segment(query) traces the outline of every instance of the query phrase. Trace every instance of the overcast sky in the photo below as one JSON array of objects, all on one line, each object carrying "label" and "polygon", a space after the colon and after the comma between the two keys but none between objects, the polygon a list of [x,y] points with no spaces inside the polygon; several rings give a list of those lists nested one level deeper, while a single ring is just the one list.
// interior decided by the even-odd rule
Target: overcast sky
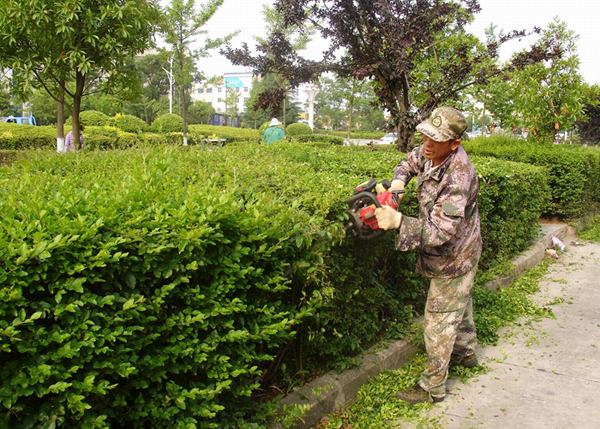
[{"label": "overcast sky", "polygon": [[[591,84],[600,84],[600,0],[479,0],[482,9],[468,30],[485,41],[484,31],[492,22],[507,33],[512,30],[529,30],[536,26],[544,28],[556,17],[566,22],[569,29],[573,30],[579,35],[578,46],[578,54],[581,62],[580,71],[585,81]],[[231,43],[235,47],[241,46],[242,42],[247,42],[252,49],[255,45],[253,36],[265,36],[262,8],[263,4],[273,5],[273,0],[225,0],[222,6],[204,28],[213,37],[223,36],[240,28],[241,34]],[[241,72],[243,68],[232,66],[230,62],[216,52],[212,58],[202,59],[198,67],[208,76],[221,75],[225,72]],[[507,60],[513,52],[528,47],[535,42],[535,36],[531,36],[520,41],[511,41],[501,49],[501,60]],[[309,56],[316,59],[322,51],[323,46],[314,46]],[[200,4],[203,0],[197,0]]]}]

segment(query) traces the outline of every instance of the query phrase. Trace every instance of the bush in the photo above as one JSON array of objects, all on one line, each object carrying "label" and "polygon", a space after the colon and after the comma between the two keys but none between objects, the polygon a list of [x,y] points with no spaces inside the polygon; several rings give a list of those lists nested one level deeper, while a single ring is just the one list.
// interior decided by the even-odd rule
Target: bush
[{"label": "bush", "polygon": [[[422,307],[428,280],[415,273],[416,253],[395,252],[392,233],[368,243],[345,235],[345,202],[355,186],[369,178],[389,178],[402,156],[394,151],[372,151],[363,147],[315,146],[283,143],[276,145],[238,144],[210,152],[188,148],[147,147],[142,151],[72,153],[64,155],[34,153],[13,168],[0,168],[0,215],[3,219],[0,237],[0,400],[5,410],[0,416],[0,426],[19,429],[55,420],[62,427],[154,427],[256,427],[262,412],[250,397],[262,381],[267,387],[276,377],[289,377],[324,364],[345,367],[348,357],[411,320],[414,307]],[[477,158],[473,160],[480,176],[482,232],[486,246],[497,246],[483,254],[482,265],[491,265],[497,257],[520,250],[537,227],[537,217],[544,204],[546,178],[542,168]],[[409,184],[401,209],[407,216],[418,213],[414,181]]]},{"label": "bush", "polygon": [[270,124],[270,121],[266,121],[268,122],[264,122],[259,128],[258,131],[261,138],[262,139],[267,128],[269,128]]},{"label": "bush", "polygon": [[306,124],[302,123],[294,123],[287,126],[285,132],[286,130],[286,134],[287,138],[301,135],[310,135],[314,134],[310,126]]},{"label": "bush", "polygon": [[177,115],[173,114],[165,114],[155,119],[151,127],[151,131],[157,133],[183,132],[183,118]]},{"label": "bush", "polygon": [[567,219],[578,218],[588,213],[594,204],[600,201],[600,154],[595,151],[581,147],[565,145],[545,145],[527,142],[516,141],[509,137],[497,136],[499,137],[478,138],[463,144],[470,153],[546,167],[551,193],[551,199],[544,209],[544,215],[550,217],[557,216]]},{"label": "bush", "polygon": [[[109,126],[113,125],[113,119],[101,112],[93,110],[80,112],[80,122],[86,126]],[[70,120],[65,121],[65,125],[72,125]]]},{"label": "bush", "polygon": [[344,139],[340,137],[330,136],[326,135],[312,134],[306,134],[302,135],[296,136],[292,138],[292,141],[302,143],[324,142],[329,144],[336,145],[343,145]]},{"label": "bush", "polygon": [[114,119],[114,126],[119,129],[126,132],[131,133],[141,133],[149,130],[150,127],[148,125],[145,121],[139,118],[132,115],[127,115],[117,114]]},{"label": "bush", "polygon": [[136,134],[125,132],[113,127],[103,126],[105,127],[86,127],[84,134],[85,151],[96,150],[104,150],[123,149],[141,146],[144,144],[145,140]]},{"label": "bush", "polygon": [[50,126],[43,126],[21,125],[0,123],[0,150],[20,150],[31,149],[56,150],[56,136],[57,134],[56,127]]},{"label": "bush", "polygon": [[213,135],[218,136],[216,137],[226,139],[227,143],[248,141],[259,142],[262,137],[257,130],[245,128],[241,128],[210,125],[191,125],[189,129],[208,138]]}]

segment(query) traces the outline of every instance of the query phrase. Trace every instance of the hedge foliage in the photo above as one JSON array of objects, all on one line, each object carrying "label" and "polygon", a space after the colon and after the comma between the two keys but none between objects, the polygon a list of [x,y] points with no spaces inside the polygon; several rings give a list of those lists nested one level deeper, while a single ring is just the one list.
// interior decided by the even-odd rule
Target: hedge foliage
[{"label": "hedge foliage", "polygon": [[114,118],[114,126],[119,129],[126,132],[133,133],[142,133],[150,130],[150,128],[147,123],[143,120],[133,115],[129,115],[117,114]]},{"label": "hedge foliage", "polygon": [[261,138],[262,134],[260,134],[258,130],[243,128],[228,127],[211,125],[196,125],[189,125],[189,129],[206,137],[214,136],[226,139],[228,144],[232,142],[241,142],[246,141],[259,142]]},{"label": "hedge foliage", "polygon": [[344,139],[340,137],[322,135],[314,134],[301,134],[303,135],[298,135],[290,138],[291,141],[301,143],[310,143],[319,142],[324,143],[322,142],[328,143],[334,145],[344,145]]},{"label": "hedge foliage", "polygon": [[560,145],[546,145],[527,142],[517,142],[509,137],[482,137],[463,144],[471,154],[487,156],[545,167],[551,191],[551,199],[542,212],[547,216],[557,216],[567,219],[577,218],[589,213],[593,205],[600,202],[600,153],[580,146]]},{"label": "hedge foliage", "polygon": [[[402,326],[423,303],[427,280],[415,273],[416,253],[394,252],[392,234],[368,243],[345,236],[345,201],[357,184],[370,177],[388,178],[401,157],[396,151],[371,151],[366,148],[288,144],[258,145],[250,143],[206,151],[193,148],[168,147],[58,154],[31,153],[12,168],[0,168],[0,258],[0,395],[2,427],[137,428],[153,427],[256,428],[261,416],[250,395],[275,378],[292,375],[325,362],[343,367],[349,357],[385,334],[400,335]],[[482,234],[487,247],[481,265],[526,248],[528,237],[535,235],[538,216],[545,203],[547,184],[544,169],[492,159],[474,159],[481,183]],[[417,215],[417,203],[412,182],[401,208],[408,215]]]},{"label": "hedge foliage", "polygon": [[150,130],[155,133],[183,132],[183,118],[177,115],[173,114],[164,114],[155,119],[151,126]]},{"label": "hedge foliage", "polygon": [[[114,126],[114,119],[99,111],[91,110],[80,112],[80,121],[86,126],[100,126],[98,127],[107,126]],[[68,119],[64,125],[72,126],[71,121],[72,120]]]},{"label": "hedge foliage", "polygon": [[286,135],[288,138],[291,137],[303,135],[310,135],[314,134],[310,126],[306,124],[302,123],[292,123],[287,126],[285,132],[286,130]]},{"label": "hedge foliage", "polygon": [[38,127],[31,125],[20,125],[9,123],[0,123],[0,150],[17,150],[38,149],[47,150],[56,149],[56,127]]}]

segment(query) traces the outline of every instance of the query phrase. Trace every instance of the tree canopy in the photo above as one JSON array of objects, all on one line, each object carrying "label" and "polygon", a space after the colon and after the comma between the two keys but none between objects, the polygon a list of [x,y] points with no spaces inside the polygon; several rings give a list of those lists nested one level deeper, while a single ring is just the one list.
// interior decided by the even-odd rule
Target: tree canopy
[{"label": "tree canopy", "polygon": [[517,55],[502,69],[496,62],[499,46],[509,40],[527,35],[526,31],[512,31],[497,42],[485,45],[465,31],[465,26],[481,8],[476,0],[445,1],[441,0],[352,0],[345,1],[323,0],[276,0],[275,7],[283,18],[284,28],[293,27],[301,30],[313,25],[330,44],[320,61],[304,59],[295,51],[282,30],[274,30],[266,43],[259,43],[256,54],[252,53],[246,44],[236,49],[230,46],[222,51],[234,64],[252,67],[257,74],[262,75],[276,70],[289,81],[290,86],[296,87],[305,82],[316,81],[325,72],[332,71],[340,76],[374,80],[378,106],[390,113],[390,126],[399,128],[399,147],[406,151],[417,124],[439,105],[458,101],[460,93],[471,85],[481,83],[510,69],[520,68],[559,53],[543,45],[536,45],[526,52]]},{"label": "tree canopy", "polygon": [[159,14],[153,0],[31,0],[26,2],[15,0],[0,0],[0,42],[4,48],[0,52],[0,65],[12,68],[12,80],[15,92],[25,97],[29,95],[33,87],[42,87],[57,101],[63,102],[62,93],[66,96],[65,103],[72,113],[75,141],[79,143],[79,114],[82,95],[97,88],[108,93],[118,88],[123,92],[136,87],[130,84],[136,73],[126,65],[126,60],[150,46]]}]

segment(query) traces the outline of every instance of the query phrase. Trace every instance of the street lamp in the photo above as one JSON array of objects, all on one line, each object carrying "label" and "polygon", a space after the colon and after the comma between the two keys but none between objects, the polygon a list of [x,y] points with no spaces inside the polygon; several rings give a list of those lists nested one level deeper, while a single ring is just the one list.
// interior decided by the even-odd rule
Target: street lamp
[{"label": "street lamp", "polygon": [[169,94],[169,102],[170,114],[172,114],[172,104],[173,84],[174,82],[172,68],[173,70],[173,59],[171,56],[170,61],[170,70],[168,70],[163,67],[162,67],[165,72],[167,73],[169,80],[170,85]]},{"label": "street lamp", "polygon": [[309,104],[309,126],[314,130],[314,103],[316,96],[319,91],[318,86],[314,82],[310,82],[305,86],[304,91],[307,95]]}]

